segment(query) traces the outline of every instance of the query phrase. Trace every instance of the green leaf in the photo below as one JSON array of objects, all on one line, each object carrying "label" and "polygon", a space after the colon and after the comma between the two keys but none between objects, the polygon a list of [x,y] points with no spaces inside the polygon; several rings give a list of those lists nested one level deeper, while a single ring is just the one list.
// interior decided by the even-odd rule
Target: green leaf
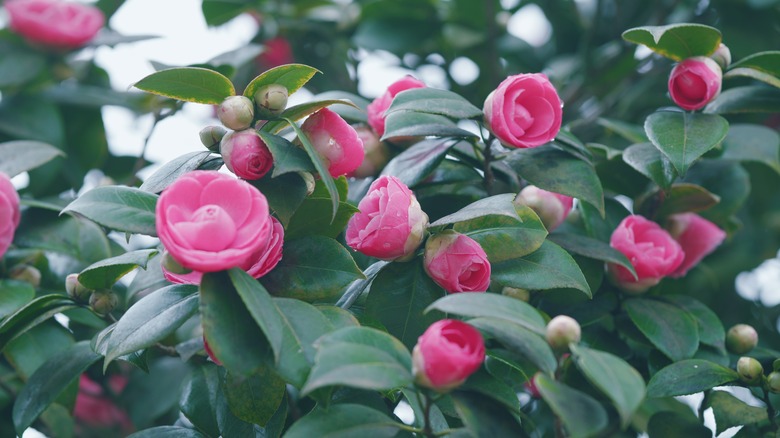
[{"label": "green leaf", "polygon": [[647,392],[647,397],[667,397],[687,395],[707,390],[717,386],[728,384],[739,380],[739,375],[733,370],[706,360],[696,359],[690,359],[673,363],[654,374],[648,383]]},{"label": "green leaf", "polygon": [[311,366],[314,362],[315,353],[314,342],[326,333],[333,331],[333,327],[328,319],[312,305],[299,300],[284,298],[275,298],[274,302],[280,311],[283,338],[276,370],[286,381],[299,388],[303,386],[310,371]]},{"label": "green leaf", "polygon": [[[297,121],[326,107],[334,105],[346,106],[350,107],[356,111],[360,110],[352,101],[345,99],[329,99],[327,100],[316,100],[292,106],[285,109],[278,117],[281,119],[289,119]],[[271,120],[262,126],[260,133],[264,132],[277,134],[285,128],[286,124],[283,120]]]},{"label": "green leaf", "polygon": [[356,280],[350,284],[343,294],[336,303],[336,306],[345,309],[349,309],[369,288],[371,284],[383,267],[391,262],[379,260],[373,263],[365,269],[364,274],[365,278]]},{"label": "green leaf", "polygon": [[700,341],[701,343],[718,348],[723,349],[725,344],[725,330],[717,314],[704,304],[697,300],[687,295],[663,295],[662,299],[671,303],[687,312],[696,320]]},{"label": "green leaf", "polygon": [[10,177],[13,177],[21,173],[38,167],[59,156],[64,157],[64,152],[49,144],[37,141],[20,140],[0,143],[0,156],[4,157],[0,163],[0,172],[4,173]]},{"label": "green leaf", "polygon": [[194,170],[207,168],[216,170],[222,163],[221,157],[216,156],[209,151],[198,151],[188,153],[180,156],[166,163],[146,179],[140,187],[141,190],[151,193],[160,193],[180,177],[186,173]]},{"label": "green leaf", "polygon": [[270,69],[253,79],[245,88],[243,95],[253,100],[255,93],[261,88],[267,85],[278,84],[286,87],[288,91],[288,96],[294,93],[309,81],[315,74],[321,72],[315,68],[301,64],[287,64]]},{"label": "green leaf", "polygon": [[692,357],[698,348],[699,336],[696,321],[688,312],[674,305],[659,301],[641,298],[624,301],[624,306],[628,315],[637,328],[649,339],[652,344],[673,361],[678,361]]},{"label": "green leaf", "polygon": [[21,47],[20,48],[3,46],[0,58],[0,88],[8,88],[20,86],[36,78],[40,72],[46,68],[46,59],[44,55],[38,51],[26,50]]},{"label": "green leaf", "polygon": [[311,160],[304,150],[296,146],[284,138],[264,131],[257,131],[263,141],[268,147],[273,157],[274,165],[272,176],[276,177],[283,174],[293,172],[314,172],[315,170]]},{"label": "green leaf", "polygon": [[159,426],[139,431],[128,436],[127,438],[206,438],[204,435],[196,430],[177,426]]},{"label": "green leaf", "polygon": [[157,196],[135,188],[120,186],[102,186],[88,191],[80,196],[63,209],[61,213],[70,212],[77,213],[101,225],[114,230],[156,236],[155,219],[155,211]]},{"label": "green leaf", "polygon": [[182,413],[193,425],[211,437],[215,437],[220,435],[217,419],[217,398],[221,390],[220,383],[219,369],[215,364],[205,363],[190,372],[182,387],[179,405]]},{"label": "green leaf", "polygon": [[104,366],[105,369],[110,362],[119,357],[151,346],[164,339],[171,334],[198,311],[199,300],[196,287],[191,285],[172,285],[156,291],[144,297],[132,306],[128,310],[117,323],[109,338]]},{"label": "green leaf", "polygon": [[385,112],[386,116],[398,111],[412,111],[420,113],[436,114],[456,119],[466,119],[482,117],[482,110],[478,108],[461,96],[451,91],[425,87],[420,88],[404,90],[394,97],[391,105]]},{"label": "green leaf", "polygon": [[597,123],[606,129],[617,134],[632,143],[643,143],[648,141],[647,137],[642,127],[637,125],[627,123],[619,120],[614,119],[598,118]]},{"label": "green leaf", "polygon": [[728,131],[728,122],[720,116],[709,114],[674,112],[665,111],[651,114],[645,121],[645,129],[650,140],[670,161],[678,174],[684,175],[695,161],[705,153],[719,145],[725,137]]},{"label": "green leaf", "polygon": [[780,51],[767,51],[753,54],[734,63],[730,66],[728,71],[724,74],[724,78],[728,78],[741,76],[748,77],[762,81],[775,87],[780,88]]},{"label": "green leaf", "polygon": [[251,2],[244,0],[203,0],[201,7],[202,12],[208,26],[218,26],[226,23],[247,10],[251,9]]},{"label": "green leaf", "polygon": [[591,290],[580,268],[571,256],[563,249],[549,240],[545,240],[541,247],[534,252],[521,258],[513,259],[492,265],[491,279],[505,286],[534,290],[544,290],[562,288],[572,288],[583,292],[590,298]]},{"label": "green leaf", "polygon": [[276,412],[284,399],[285,391],[285,381],[270,368],[261,368],[258,372],[246,377],[227,373],[223,387],[226,399],[232,413],[238,418],[249,423],[253,423],[265,427]]},{"label": "green leaf", "polygon": [[521,436],[522,428],[515,417],[510,414],[504,407],[485,395],[472,392],[456,391],[452,396],[455,408],[460,418],[473,437],[483,438],[500,437],[512,437]]},{"label": "green leaf", "polygon": [[4,319],[0,324],[0,351],[2,351],[8,343],[28,330],[47,320],[56,314],[72,308],[80,307],[72,299],[66,296],[58,294],[50,294],[37,297]]},{"label": "green leaf", "polygon": [[488,317],[492,319],[503,319],[519,325],[539,335],[545,335],[547,325],[537,309],[527,303],[507,296],[491,293],[458,293],[447,295],[437,300],[427,308],[426,312],[433,309],[449,314],[470,317]]},{"label": "green leaf", "polygon": [[13,421],[17,432],[20,436],[47,407],[73,382],[91,365],[101,358],[93,352],[88,341],[81,341],[68,349],[49,358],[31,377],[19,393],[13,407]]},{"label": "green leaf", "polygon": [[351,404],[339,404],[328,407],[328,409],[316,408],[308,414],[296,421],[285,434],[284,438],[309,438],[313,437],[326,438],[391,438],[396,436],[399,424],[383,413],[363,405]]},{"label": "green leaf", "polygon": [[577,198],[597,208],[604,215],[604,202],[602,186],[594,168],[591,164],[549,145],[539,147],[527,149],[516,149],[510,153],[505,161],[512,168],[523,178],[542,189]]},{"label": "green leaf", "polygon": [[647,431],[649,438],[712,438],[712,431],[703,425],[699,419],[686,417],[674,412],[665,411],[661,411],[652,416],[648,423]]},{"label": "green leaf", "polygon": [[283,347],[283,340],[282,315],[266,289],[255,279],[240,268],[234,268],[228,271],[229,276],[234,288],[246,307],[249,313],[260,328],[268,341],[274,353],[275,359],[278,360]]},{"label": "green leaf", "polygon": [[359,210],[352,204],[347,202],[348,182],[343,175],[334,181],[338,192],[340,201],[335,217],[331,222],[323,221],[321,217],[326,217],[331,211],[331,200],[321,180],[317,181],[313,192],[301,204],[290,219],[285,231],[285,239],[294,239],[311,235],[320,235],[334,239],[344,231],[350,218]]},{"label": "green leaf", "polygon": [[411,370],[412,365],[411,356],[407,348],[397,339],[385,332],[368,327],[358,326],[360,327],[347,327],[329,333],[318,340],[317,345],[318,350],[326,349],[330,345],[345,343],[360,345],[377,348],[392,356],[395,362],[402,364],[405,369]]},{"label": "green leaf", "polygon": [[412,187],[421,182],[439,166],[455,143],[448,140],[444,141],[436,139],[422,141],[415,144],[394,157],[383,169],[381,175],[390,175],[396,177],[407,186]]},{"label": "green leaf", "polygon": [[138,81],[133,86],[144,91],[182,101],[218,105],[227,97],[235,95],[235,88],[229,79],[216,71],[204,68],[194,67],[177,67],[163,70],[153,73]]},{"label": "green leaf", "polygon": [[780,159],[779,155],[780,147],[780,135],[774,130],[763,125],[747,124],[735,124],[730,126],[729,131],[723,142],[723,153],[721,158],[729,160],[758,162],[766,165],[780,174]]},{"label": "green leaf", "polygon": [[765,408],[750,406],[730,393],[723,391],[713,391],[708,394],[703,402],[706,408],[712,408],[716,424],[716,434],[720,434],[727,429],[737,426],[757,424],[768,420],[767,410]]},{"label": "green leaf", "polygon": [[569,436],[573,438],[583,438],[595,436],[607,426],[608,422],[607,413],[598,402],[588,395],[554,380],[546,374],[538,373],[534,381],[544,400],[561,420]]},{"label": "green leaf", "polygon": [[284,242],[283,256],[276,268],[260,279],[265,287],[274,295],[300,299],[311,302],[318,301],[331,301],[336,299],[352,281],[364,277],[347,250],[343,246],[333,239],[321,236],[309,236],[302,238]]},{"label": "green leaf", "polygon": [[750,85],[731,88],[724,91],[704,108],[704,113],[718,114],[757,113],[771,113],[780,112],[780,89],[763,85]]},{"label": "green leaf", "polygon": [[540,335],[522,325],[501,318],[479,317],[467,322],[501,343],[509,350],[532,362],[542,373],[552,374],[557,367],[557,362],[549,345]]},{"label": "green leaf", "polygon": [[669,160],[655,147],[650,143],[639,143],[626,148],[622,156],[623,161],[639,172],[647,177],[661,188],[667,190],[677,177],[677,173]]},{"label": "green leaf", "polygon": [[477,138],[476,134],[458,127],[456,123],[444,116],[419,112],[403,111],[388,114],[385,120],[385,131],[381,139],[382,141],[402,137],[432,136],[441,137],[468,138]]},{"label": "green leaf", "polygon": [[700,213],[703,217],[720,225],[728,223],[731,219],[743,206],[751,192],[751,176],[740,163],[724,160],[703,160],[695,167],[691,169],[686,177],[687,181],[701,186],[710,192],[719,197],[719,203]]},{"label": "green leaf", "polygon": [[645,387],[644,378],[632,367],[622,359],[609,353],[595,350],[581,346],[570,345],[576,366],[585,376],[587,380],[601,391],[610,399],[620,415],[622,428],[626,427],[645,396]]},{"label": "green leaf", "polygon": [[316,309],[323,314],[335,329],[359,326],[360,324],[357,318],[351,313],[349,311],[334,305],[315,305]]},{"label": "green leaf", "polygon": [[441,318],[441,314],[437,312],[423,313],[434,301],[443,296],[444,292],[423,270],[421,260],[417,258],[407,263],[390,263],[381,270],[372,283],[366,301],[366,314],[382,323],[389,333],[403,342],[408,348],[412,348],[416,343],[418,338],[432,323]]},{"label": "green leaf", "polygon": [[27,282],[8,279],[0,279],[0,291],[3,291],[0,295],[0,320],[13,313],[31,301],[35,296],[35,290],[33,286]]},{"label": "green leaf", "polygon": [[79,282],[88,289],[96,289],[109,288],[115,284],[120,278],[138,267],[145,269],[149,260],[159,252],[153,249],[147,249],[128,252],[118,256],[102,260],[91,265],[83,270],[78,277]]},{"label": "green leaf", "polygon": [[721,33],[715,28],[701,24],[682,23],[662,26],[649,26],[633,28],[623,32],[622,37],[627,41],[644,45],[659,54],[677,61],[681,61],[687,58],[698,56],[709,56],[717,49],[721,42]]},{"label": "green leaf", "polygon": [[54,320],[49,320],[27,331],[8,344],[3,353],[18,375],[25,381],[44,363],[53,355],[67,349],[74,344],[73,334]]},{"label": "green leaf", "polygon": [[554,233],[549,236],[550,240],[559,245],[568,252],[583,256],[589,258],[615,264],[622,266],[628,270],[633,274],[635,271],[633,266],[626,256],[602,241],[582,235],[571,233]]},{"label": "green leaf", "polygon": [[270,208],[284,226],[286,226],[301,204],[308,197],[308,189],[307,184],[299,173],[287,173],[274,178],[267,174],[263,179],[249,182],[263,193],[268,201]]},{"label": "green leaf", "polygon": [[[643,213],[650,213],[652,210],[654,218],[660,219],[674,214],[686,212],[697,212],[707,210],[717,205],[720,201],[719,197],[702,187],[695,184],[687,183],[676,183],[666,192],[655,192],[637,202],[636,211]],[[661,200],[659,205],[653,205],[659,197]]]}]

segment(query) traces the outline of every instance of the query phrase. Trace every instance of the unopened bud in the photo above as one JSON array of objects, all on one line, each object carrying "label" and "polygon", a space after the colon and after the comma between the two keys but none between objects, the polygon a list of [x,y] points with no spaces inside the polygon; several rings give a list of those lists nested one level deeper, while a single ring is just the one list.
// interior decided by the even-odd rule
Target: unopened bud
[{"label": "unopened bud", "polygon": [[89,301],[93,290],[89,289],[85,287],[79,282],[77,273],[72,273],[67,276],[65,282],[66,291],[70,297],[79,302],[85,303]]},{"label": "unopened bud", "polygon": [[757,360],[751,357],[742,356],[737,363],[737,372],[744,383],[748,385],[756,385],[760,383],[763,376],[763,367]]},{"label": "unopened bud", "polygon": [[15,265],[9,272],[9,277],[14,280],[22,281],[26,282],[30,284],[35,288],[39,287],[41,279],[41,275],[40,271],[36,268],[32,266],[25,264]]},{"label": "unopened bud", "polygon": [[771,373],[767,376],[767,386],[769,390],[773,393],[780,393],[780,372],[775,371]]},{"label": "unopened bud", "polygon": [[113,311],[118,306],[118,296],[112,290],[98,290],[93,292],[89,300],[90,307],[97,313],[101,315],[105,315]]},{"label": "unopened bud", "polygon": [[238,131],[246,129],[250,127],[254,118],[254,104],[250,99],[244,96],[230,96],[224,100],[217,110],[218,117],[223,124],[230,129]]},{"label": "unopened bud", "polygon": [[219,152],[220,142],[227,132],[223,127],[219,126],[208,126],[200,131],[199,135],[202,143],[207,149],[213,152]]},{"label": "unopened bud", "polygon": [[581,338],[581,328],[578,322],[574,319],[565,315],[558,315],[551,320],[547,325],[545,337],[549,345],[556,351],[564,351],[568,350],[569,345],[573,343],[575,344],[579,342]]},{"label": "unopened bud", "polygon": [[745,324],[737,324],[729,329],[726,336],[726,346],[729,351],[735,354],[745,354],[755,348],[758,342],[758,335],[756,331],[752,326]]},{"label": "unopened bud", "polygon": [[363,178],[378,175],[389,161],[390,157],[390,152],[386,144],[380,141],[379,138],[369,126],[357,126],[355,129],[363,144],[364,154],[363,160],[359,167],[349,176],[353,176],[357,178]]},{"label": "unopened bud", "polygon": [[171,273],[176,274],[182,275],[191,273],[192,270],[185,268],[172,257],[169,252],[165,251],[162,256],[161,264],[164,269]]},{"label": "unopened bud", "polygon": [[272,84],[260,88],[254,95],[254,99],[258,107],[258,116],[261,118],[275,118],[286,109],[288,98],[288,88],[279,84]]},{"label": "unopened bud", "polygon": [[510,297],[526,302],[530,301],[530,291],[520,288],[507,287],[503,287],[500,294]]},{"label": "unopened bud", "polygon": [[714,53],[710,57],[724,70],[730,65],[731,61],[731,55],[730,50],[725,44],[721,43]]},{"label": "unopened bud", "polygon": [[298,172],[299,176],[302,178],[305,183],[307,188],[307,192],[306,196],[310,195],[314,192],[316,185],[316,181],[314,177],[311,173],[307,172]]}]

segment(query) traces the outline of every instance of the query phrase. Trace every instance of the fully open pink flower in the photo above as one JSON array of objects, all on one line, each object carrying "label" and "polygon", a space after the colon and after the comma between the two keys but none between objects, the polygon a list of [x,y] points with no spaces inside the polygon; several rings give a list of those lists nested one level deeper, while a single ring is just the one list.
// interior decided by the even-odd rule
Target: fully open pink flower
[{"label": "fully open pink flower", "polygon": [[529,185],[522,189],[515,199],[514,203],[525,205],[534,210],[542,221],[548,231],[552,231],[560,225],[568,215],[572,208],[574,199],[568,196],[544,190],[535,186]]},{"label": "fully open pink flower", "polygon": [[413,373],[418,384],[431,388],[440,392],[445,392],[460,385],[483,364],[485,356],[484,340],[478,330],[466,323],[456,320],[446,319],[435,322],[419,337],[416,345],[413,350]]},{"label": "fully open pink flower", "polygon": [[383,137],[385,130],[385,111],[390,107],[393,100],[396,95],[401,92],[409,89],[420,88],[427,86],[422,82],[411,76],[407,76],[395,82],[389,86],[385,93],[378,97],[367,106],[366,111],[369,124],[379,137]]},{"label": "fully open pink flower", "polygon": [[669,234],[656,223],[638,215],[632,215],[625,218],[614,231],[610,239],[610,245],[625,255],[629,260],[635,269],[638,279],[634,279],[633,275],[624,267],[614,264],[609,265],[610,274],[617,285],[628,292],[640,293],[657,284],[663,278],[673,273],[681,264],[685,256],[682,248]]},{"label": "fully open pink flower", "polygon": [[351,173],[360,166],[363,161],[364,155],[363,143],[355,129],[336,113],[327,108],[323,108],[308,117],[300,128],[308,137],[314,148],[322,158],[327,167],[330,174],[334,178]]},{"label": "fully open pink flower", "polygon": [[726,233],[711,222],[694,213],[683,213],[670,216],[668,220],[667,227],[673,238],[679,243],[685,254],[684,260],[680,265],[670,276],[675,278],[684,276],[691,268],[695,266],[706,256],[715,250],[725,239]]},{"label": "fully open pink flower", "polygon": [[20,219],[20,200],[17,192],[9,178],[5,173],[0,172],[0,259],[3,256],[11,244],[17,227],[18,227]]},{"label": "fully open pink flower", "polygon": [[346,242],[350,247],[367,255],[385,260],[392,260],[411,256],[422,241],[428,218],[410,189],[397,178],[390,176],[382,176],[372,183],[367,194],[358,205],[360,211],[351,218],[346,228]]},{"label": "fully open pink flower", "polygon": [[105,21],[103,13],[96,7],[81,3],[53,0],[8,0],[4,5],[9,15],[11,29],[32,42],[57,48],[77,48],[83,46],[92,39],[102,27]]},{"label": "fully open pink flower", "polygon": [[240,131],[236,131],[229,133],[222,138],[220,145],[220,152],[227,168],[232,172],[242,179],[251,180],[261,179],[273,167],[273,156],[265,143],[254,129],[247,129]]},{"label": "fully open pink flower", "polygon": [[429,238],[425,246],[424,267],[429,276],[449,293],[464,292],[483,292],[487,290],[490,284],[491,266],[483,249],[476,241],[463,234],[448,230]]},{"label": "fully open pink flower", "polygon": [[694,57],[685,60],[675,66],[670,75],[668,85],[670,95],[675,104],[686,110],[696,110],[703,107],[720,93],[722,82],[722,71],[719,65],[713,59],[706,57]]},{"label": "fully open pink flower", "polygon": [[265,196],[253,186],[232,176],[214,171],[192,171],[181,177],[163,192],[158,200],[156,208],[156,226],[158,235],[164,247],[179,264],[188,269],[203,272],[212,272],[243,266],[263,247],[268,244],[273,225]]},{"label": "fully open pink flower", "polygon": [[490,131],[505,145],[520,148],[529,148],[538,146],[553,140],[559,132],[562,121],[562,102],[559,97],[556,90],[544,74],[521,74],[507,77],[485,100],[483,109],[484,117]]}]

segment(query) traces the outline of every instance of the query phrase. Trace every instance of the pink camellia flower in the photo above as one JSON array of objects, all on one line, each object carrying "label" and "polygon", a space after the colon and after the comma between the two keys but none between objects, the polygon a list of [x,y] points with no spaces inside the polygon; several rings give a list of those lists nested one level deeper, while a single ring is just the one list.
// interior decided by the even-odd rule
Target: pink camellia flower
[{"label": "pink camellia flower", "polygon": [[385,93],[375,99],[366,107],[368,122],[372,129],[376,132],[379,137],[383,137],[385,130],[385,111],[390,107],[393,100],[396,95],[401,92],[409,89],[420,88],[427,86],[422,82],[411,76],[406,76],[395,82],[389,86]]},{"label": "pink camellia flower", "polygon": [[273,225],[265,196],[258,190],[246,182],[216,171],[192,171],[182,176],[162,193],[158,200],[156,208],[156,226],[158,235],[164,247],[179,264],[188,269],[203,272],[214,272],[244,266],[269,240]]},{"label": "pink camellia flower", "polygon": [[472,374],[479,369],[485,359],[485,350],[483,337],[472,325],[456,320],[446,319],[435,322],[419,337],[412,354],[413,372],[416,382],[420,385],[431,388],[439,392],[446,392],[462,384]]},{"label": "pink camellia flower", "polygon": [[422,241],[429,217],[423,212],[419,203],[410,189],[394,176],[383,176],[372,182],[367,194],[358,205],[360,212],[351,217],[346,229],[346,243],[352,248],[366,255],[385,260],[405,259],[411,257]]},{"label": "pink camellia flower", "polygon": [[80,47],[92,40],[104,24],[105,18],[102,12],[96,7],[81,3],[52,0],[10,0],[5,2],[5,7],[8,12],[10,20],[10,29],[32,42],[56,48],[72,49]]},{"label": "pink camellia flower", "polygon": [[220,145],[220,152],[227,168],[240,178],[247,180],[254,180],[261,179],[273,167],[273,156],[265,143],[254,129],[247,129],[240,131],[236,131],[229,133],[222,138]]},{"label": "pink camellia flower", "polygon": [[697,110],[703,107],[720,93],[722,80],[722,71],[717,62],[707,57],[693,57],[685,60],[676,65],[669,76],[668,87],[671,98],[677,105],[686,110]]},{"label": "pink camellia flower", "polygon": [[0,259],[3,256],[11,244],[13,240],[15,232],[20,220],[20,198],[9,177],[4,173],[0,172]]},{"label": "pink camellia flower", "polygon": [[562,119],[562,108],[563,104],[558,95],[556,90],[544,74],[521,74],[507,77],[485,100],[483,110],[488,129],[505,145],[520,148],[532,148],[546,143],[554,139],[560,130]]},{"label": "pink camellia flower", "polygon": [[261,68],[268,69],[279,66],[292,63],[294,62],[293,52],[290,43],[284,38],[279,36],[263,41],[264,51],[258,56],[257,60]]},{"label": "pink camellia flower", "polygon": [[634,279],[633,275],[624,267],[614,264],[609,264],[610,274],[615,284],[627,292],[634,293],[642,293],[650,287],[659,283],[661,279],[673,273],[682,263],[685,255],[681,247],[668,232],[661,228],[658,224],[638,215],[632,215],[625,218],[614,231],[610,239],[610,245],[625,255],[633,265],[639,279]]},{"label": "pink camellia flower", "polygon": [[[131,432],[134,428],[126,412],[119,408],[105,392],[100,385],[85,375],[81,375],[79,382],[79,390],[77,395],[73,414],[76,420],[83,425],[95,428],[111,428],[119,426],[124,433]],[[122,392],[127,383],[127,377],[116,375],[109,378],[108,384],[112,391],[117,394]]]},{"label": "pink camellia flower", "polygon": [[726,233],[711,222],[694,213],[683,213],[670,216],[666,225],[672,237],[679,243],[685,254],[684,260],[670,276],[676,278],[684,276],[691,268],[695,266],[706,256],[715,250],[725,239]]},{"label": "pink camellia flower", "polygon": [[425,246],[424,269],[432,279],[449,293],[466,292],[483,292],[487,290],[490,284],[491,266],[483,249],[478,243],[469,237],[451,230],[446,230],[428,239]]},{"label": "pink camellia flower", "polygon": [[353,172],[362,163],[364,156],[363,143],[355,129],[336,113],[327,108],[323,108],[308,117],[300,128],[308,137],[312,145],[321,157],[326,165],[331,176],[335,178]]},{"label": "pink camellia flower", "polygon": [[390,153],[386,144],[380,141],[379,138],[370,127],[363,125],[355,128],[358,135],[363,142],[364,156],[362,163],[348,176],[353,176],[357,178],[363,178],[377,175],[385,166],[389,161],[390,157]]},{"label": "pink camellia flower", "polygon": [[522,189],[513,202],[517,204],[526,205],[535,211],[547,229],[551,231],[558,227],[568,215],[572,208],[574,199],[568,196],[544,190],[535,186],[529,185]]}]

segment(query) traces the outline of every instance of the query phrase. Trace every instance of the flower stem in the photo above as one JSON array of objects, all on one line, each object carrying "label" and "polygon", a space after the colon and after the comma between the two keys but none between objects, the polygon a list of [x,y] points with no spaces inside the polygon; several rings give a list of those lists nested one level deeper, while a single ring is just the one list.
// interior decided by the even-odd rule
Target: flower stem
[{"label": "flower stem", "polygon": [[484,157],[484,164],[483,168],[484,174],[484,186],[488,196],[491,196],[493,191],[494,186],[495,178],[491,165],[493,158],[491,145],[492,141],[492,135],[485,144]]}]

